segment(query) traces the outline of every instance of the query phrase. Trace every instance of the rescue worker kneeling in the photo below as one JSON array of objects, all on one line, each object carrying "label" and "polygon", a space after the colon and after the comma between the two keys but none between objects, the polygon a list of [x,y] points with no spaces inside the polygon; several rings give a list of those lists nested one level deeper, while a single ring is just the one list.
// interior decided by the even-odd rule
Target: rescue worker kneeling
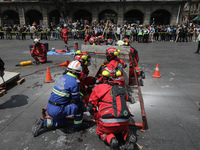
[{"label": "rescue worker kneeling", "polygon": [[[105,79],[104,78],[104,83],[97,85],[93,90],[90,96],[90,97],[86,110],[90,112],[90,114],[94,117],[97,122],[97,127],[96,132],[99,137],[105,142],[109,144],[112,149],[116,149],[119,147],[119,143],[115,135],[117,134],[121,134],[126,142],[125,144],[125,148],[129,150],[129,149],[133,150],[135,143],[136,145],[136,138],[132,131],[130,131],[129,126],[129,121],[130,113],[128,108],[126,104],[126,98],[127,100],[126,92],[124,87],[119,85],[114,81],[110,77],[109,72],[105,70],[102,73]],[[98,111],[97,109],[98,106]]]},{"label": "rescue worker kneeling", "polygon": [[[34,39],[34,44],[35,44],[32,48],[30,54],[31,52],[31,56],[35,59],[37,65],[38,64],[41,62],[41,63],[45,63],[47,60],[47,50],[43,44],[41,44],[39,39]],[[39,59],[37,57],[41,57],[40,62]]]},{"label": "rescue worker kneeling", "polygon": [[[79,81],[77,77],[81,75],[80,74],[82,70],[81,63],[76,60],[71,62],[68,66],[68,72],[64,75],[59,78],[55,85],[53,89],[47,105],[47,112],[52,119],[38,119],[32,129],[32,132],[34,137],[38,135],[41,129],[53,127],[55,128],[59,128],[62,132],[67,133],[72,133],[81,130],[86,125],[82,123],[83,117],[83,102],[81,98],[81,94],[79,90],[79,85],[80,87]],[[73,128],[65,128],[67,124],[67,121],[66,116],[74,114],[74,119]]]}]

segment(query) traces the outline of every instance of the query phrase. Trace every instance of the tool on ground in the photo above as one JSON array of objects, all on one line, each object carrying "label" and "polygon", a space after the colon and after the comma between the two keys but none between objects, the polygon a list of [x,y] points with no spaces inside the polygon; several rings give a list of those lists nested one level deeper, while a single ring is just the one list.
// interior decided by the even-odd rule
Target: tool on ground
[{"label": "tool on ground", "polygon": [[16,66],[21,66],[32,65],[32,61],[30,59],[29,61],[24,61],[19,63],[21,64],[17,64]]}]

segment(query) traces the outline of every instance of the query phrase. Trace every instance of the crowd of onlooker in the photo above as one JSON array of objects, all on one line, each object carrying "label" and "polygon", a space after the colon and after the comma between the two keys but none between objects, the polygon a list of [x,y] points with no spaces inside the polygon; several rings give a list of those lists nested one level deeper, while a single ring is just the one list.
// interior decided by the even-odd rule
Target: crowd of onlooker
[{"label": "crowd of onlooker", "polygon": [[[200,30],[200,26],[197,24],[193,24],[187,25],[183,24],[171,25],[146,25],[126,24],[122,25],[110,23],[96,22],[97,21],[90,23],[86,22],[77,20],[78,21],[72,21],[67,24],[69,32],[69,38],[75,39],[79,39],[84,40],[85,36],[85,30],[86,24],[90,30],[90,35],[96,37],[103,34],[106,39],[110,38],[114,41],[123,39],[124,38],[128,38],[132,42],[152,42],[159,41],[182,42],[187,42],[196,41]],[[34,24],[32,25],[8,25],[0,26],[0,39],[17,39],[21,40],[39,38],[42,40],[61,40],[61,31],[64,27],[64,22],[56,25],[42,26]]]}]

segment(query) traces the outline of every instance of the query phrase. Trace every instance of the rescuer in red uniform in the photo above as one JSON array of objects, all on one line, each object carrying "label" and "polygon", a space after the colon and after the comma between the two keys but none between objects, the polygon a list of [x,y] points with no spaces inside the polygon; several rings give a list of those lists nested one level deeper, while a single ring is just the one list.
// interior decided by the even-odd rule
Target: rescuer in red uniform
[{"label": "rescuer in red uniform", "polygon": [[62,37],[65,44],[66,49],[68,50],[68,44],[67,43],[68,39],[68,35],[69,31],[66,24],[65,24],[63,29],[61,31],[61,37]]},{"label": "rescuer in red uniform", "polygon": [[97,38],[95,37],[91,37],[89,40],[90,45],[96,45],[97,43]]},{"label": "rescuer in red uniform", "polygon": [[76,53],[76,56],[75,54],[74,59],[79,61],[80,63],[81,61],[82,70],[81,74],[79,78],[80,82],[80,87],[81,91],[85,97],[84,96],[85,103],[87,103],[89,98],[87,95],[88,93],[89,95],[92,91],[92,88],[93,90],[95,84],[96,78],[92,77],[93,76],[88,76],[89,72],[88,66],[90,63],[90,59],[91,57],[88,52],[81,52],[79,49]]},{"label": "rescuer in red uniform", "polygon": [[88,104],[86,108],[95,119],[97,122],[97,127],[96,132],[97,134],[102,140],[110,145],[111,149],[117,149],[119,145],[119,143],[115,135],[117,134],[121,134],[125,142],[125,147],[127,150],[131,150],[133,149],[137,139],[136,138],[134,134],[129,129],[129,121],[130,113],[126,104],[127,95],[125,93],[125,88],[121,86],[120,86],[114,81],[110,78],[110,75],[108,71],[104,70],[102,74],[105,79],[104,78],[104,83],[102,84],[97,85],[93,90],[90,96]]},{"label": "rescuer in red uniform", "polygon": [[123,60],[117,57],[119,55],[120,51],[113,47],[111,47],[107,49],[106,52],[106,56],[108,63],[106,65],[107,67],[111,67],[115,69],[117,71],[118,69],[121,73],[121,77],[120,75],[116,80],[120,81],[122,83],[119,85],[124,86],[125,86],[125,79],[123,73],[123,68],[126,68],[127,65],[126,64]]},{"label": "rescuer in red uniform", "polygon": [[[43,44],[41,44],[39,39],[34,39],[34,43],[36,44],[32,47],[30,54],[31,52],[31,56],[35,59],[37,65],[38,64],[41,62],[41,63],[45,63],[47,60],[47,50]],[[37,57],[41,57],[40,62],[39,59]]]},{"label": "rescuer in red uniform", "polygon": [[139,60],[138,51],[134,48],[131,46],[130,47],[130,53],[132,57],[133,63],[133,65],[131,61],[129,61],[129,75],[130,81],[129,79],[129,84],[132,84],[134,82],[135,78],[134,71],[134,66],[136,70],[137,77],[141,77],[141,79],[139,79],[140,84],[142,87],[143,83],[142,79],[146,78],[145,77],[145,76],[144,72],[139,70],[138,65]]},{"label": "rescuer in red uniform", "polygon": [[85,46],[88,40],[89,42],[90,36],[91,38],[90,34],[90,30],[87,24],[85,30],[84,28],[85,32],[85,42],[84,44]]}]

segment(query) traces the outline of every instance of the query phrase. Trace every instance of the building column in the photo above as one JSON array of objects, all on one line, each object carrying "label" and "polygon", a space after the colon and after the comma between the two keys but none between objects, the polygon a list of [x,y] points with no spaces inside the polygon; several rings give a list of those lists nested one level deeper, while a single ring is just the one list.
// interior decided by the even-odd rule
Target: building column
[{"label": "building column", "polygon": [[43,19],[43,23],[47,28],[49,20],[48,17],[47,12],[47,8],[44,6],[42,10]]},{"label": "building column", "polygon": [[97,5],[93,5],[92,16],[92,22],[97,21],[97,23],[99,18],[98,17],[98,11],[97,13],[98,7],[97,9],[98,6]]},{"label": "building column", "polygon": [[118,17],[117,24],[123,25],[124,23],[124,9],[123,5],[120,5],[119,8],[118,13]]},{"label": "building column", "polygon": [[25,16],[24,9],[21,5],[19,8],[18,6],[19,17],[19,21],[20,25],[22,25],[26,24],[25,20]]},{"label": "building column", "polygon": [[145,11],[143,21],[143,25],[150,25],[151,14],[150,11],[150,7],[149,7],[145,5],[144,8],[144,13]]}]

